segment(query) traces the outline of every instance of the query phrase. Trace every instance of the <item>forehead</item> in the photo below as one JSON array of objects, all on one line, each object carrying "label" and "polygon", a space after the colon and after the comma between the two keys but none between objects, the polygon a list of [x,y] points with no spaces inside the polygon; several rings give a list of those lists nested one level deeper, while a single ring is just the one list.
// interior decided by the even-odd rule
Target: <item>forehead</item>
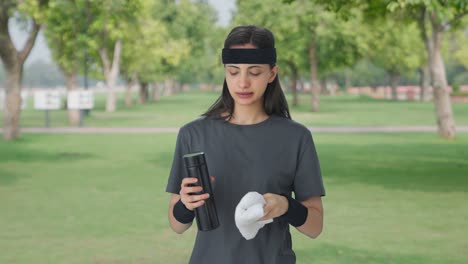
[{"label": "forehead", "polygon": [[262,69],[269,66],[267,65],[269,64],[226,64],[225,66],[226,68],[243,69],[252,69],[256,68],[258,69]]},{"label": "forehead", "polygon": [[233,49],[243,49],[241,48],[250,49],[256,49],[258,48],[254,45],[250,43],[246,44],[240,44],[232,45],[228,48]]}]

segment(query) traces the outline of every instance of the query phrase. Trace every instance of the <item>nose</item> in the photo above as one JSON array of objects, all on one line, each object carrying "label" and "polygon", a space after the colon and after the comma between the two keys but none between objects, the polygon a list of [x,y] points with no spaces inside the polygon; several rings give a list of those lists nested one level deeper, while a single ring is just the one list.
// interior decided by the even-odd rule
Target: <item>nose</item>
[{"label": "nose", "polygon": [[239,80],[239,87],[242,88],[248,88],[250,85],[250,81],[247,75],[248,74],[241,74]]}]

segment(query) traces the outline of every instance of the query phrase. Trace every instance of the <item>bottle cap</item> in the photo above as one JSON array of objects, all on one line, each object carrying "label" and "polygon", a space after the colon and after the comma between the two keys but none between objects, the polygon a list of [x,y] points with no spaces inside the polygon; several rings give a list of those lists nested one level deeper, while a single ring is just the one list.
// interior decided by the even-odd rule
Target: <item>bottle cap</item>
[{"label": "bottle cap", "polygon": [[195,152],[197,153],[193,153],[187,154],[183,156],[185,163],[186,167],[189,167],[198,166],[206,163],[204,152]]}]

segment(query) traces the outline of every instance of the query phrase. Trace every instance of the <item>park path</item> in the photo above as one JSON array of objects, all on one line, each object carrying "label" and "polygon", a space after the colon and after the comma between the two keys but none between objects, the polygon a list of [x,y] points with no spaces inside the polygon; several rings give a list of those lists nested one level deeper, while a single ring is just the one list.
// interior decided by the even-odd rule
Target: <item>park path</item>
[{"label": "park path", "polygon": [[[149,134],[172,133],[177,133],[180,128],[165,127],[167,128],[151,128],[137,127],[133,128],[123,127],[108,128],[90,127],[60,127],[44,128],[39,127],[35,128],[21,128],[21,133],[52,134]],[[388,133],[411,132],[436,132],[437,128],[433,126],[362,126],[357,127],[351,126],[341,127],[307,127],[313,132],[340,133]],[[468,132],[468,126],[457,126],[456,131],[460,133],[464,133]],[[0,128],[0,133],[2,133],[4,129]]]}]

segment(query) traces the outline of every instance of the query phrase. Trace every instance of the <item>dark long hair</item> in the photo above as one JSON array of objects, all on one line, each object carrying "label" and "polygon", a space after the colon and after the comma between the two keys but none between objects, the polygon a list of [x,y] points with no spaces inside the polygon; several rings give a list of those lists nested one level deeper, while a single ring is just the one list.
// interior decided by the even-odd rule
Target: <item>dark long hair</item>
[{"label": "dark long hair", "polygon": [[[274,48],[274,37],[271,31],[267,29],[252,25],[246,26],[238,26],[232,29],[228,35],[224,43],[224,48],[229,48],[234,45],[240,45],[251,44],[260,49],[269,48]],[[291,119],[291,117],[286,99],[281,87],[277,74],[274,80],[268,84],[263,97],[264,101],[263,107],[267,115],[275,115]],[[214,103],[203,115],[209,117],[220,117],[222,113],[228,112],[228,115],[223,117],[228,120],[231,118],[234,111],[234,100],[229,92],[226,80],[224,78],[224,82],[221,96]],[[269,68],[273,68],[276,64],[271,64]]]}]

